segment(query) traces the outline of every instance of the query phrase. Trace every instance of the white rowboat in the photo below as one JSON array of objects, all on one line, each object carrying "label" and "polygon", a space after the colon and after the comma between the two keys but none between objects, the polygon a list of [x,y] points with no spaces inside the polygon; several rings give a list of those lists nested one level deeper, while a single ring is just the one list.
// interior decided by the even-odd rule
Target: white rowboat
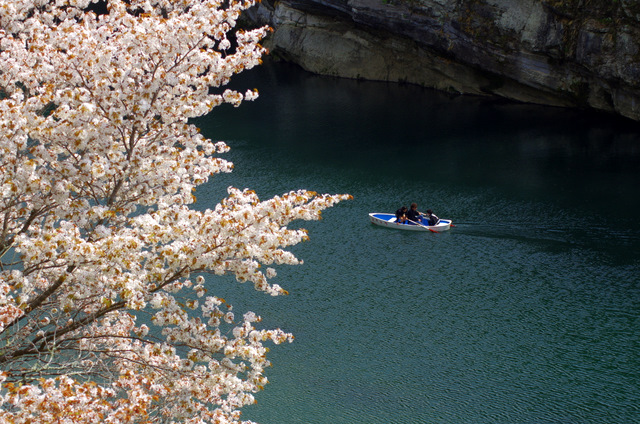
[{"label": "white rowboat", "polygon": [[369,213],[370,220],[373,224],[395,229],[414,231],[424,231],[439,232],[449,230],[452,224],[452,220],[446,219],[440,219],[437,225],[431,226],[427,225],[428,221],[422,217],[419,224],[409,221],[406,223],[397,223],[395,214],[385,213]]}]

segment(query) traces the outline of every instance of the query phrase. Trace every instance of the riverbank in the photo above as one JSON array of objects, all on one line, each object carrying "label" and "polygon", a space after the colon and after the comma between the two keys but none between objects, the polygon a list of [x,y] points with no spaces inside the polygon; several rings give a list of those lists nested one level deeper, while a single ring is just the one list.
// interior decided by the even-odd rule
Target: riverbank
[{"label": "riverbank", "polygon": [[588,2],[580,7],[576,1],[560,2],[537,0],[466,0],[459,2],[420,0],[341,0],[277,1],[264,0],[247,15],[253,22],[271,25],[275,30],[265,43],[275,56],[298,64],[306,70],[319,74],[359,79],[412,83],[454,93],[497,96],[522,102],[567,107],[590,108],[609,112],[640,121],[640,7],[629,1],[605,2]]}]

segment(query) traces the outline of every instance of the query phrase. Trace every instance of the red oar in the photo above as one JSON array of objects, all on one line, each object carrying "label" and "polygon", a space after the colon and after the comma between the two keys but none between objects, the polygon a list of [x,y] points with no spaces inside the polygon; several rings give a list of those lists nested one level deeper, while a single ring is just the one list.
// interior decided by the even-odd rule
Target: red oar
[{"label": "red oar", "polygon": [[439,232],[432,229],[427,226],[426,226],[419,222],[411,220],[408,221],[411,222],[417,225],[425,228],[434,233],[439,233]]}]

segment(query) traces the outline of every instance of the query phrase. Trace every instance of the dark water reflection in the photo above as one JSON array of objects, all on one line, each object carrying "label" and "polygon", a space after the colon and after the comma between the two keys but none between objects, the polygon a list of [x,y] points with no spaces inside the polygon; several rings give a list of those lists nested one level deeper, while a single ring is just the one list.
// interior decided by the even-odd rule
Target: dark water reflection
[{"label": "dark water reflection", "polygon": [[[355,199],[326,212],[323,222],[306,224],[312,240],[294,248],[306,265],[280,269],[278,280],[292,295],[275,299],[252,292],[250,287],[212,278],[213,292],[228,299],[241,311],[245,306],[263,315],[267,325],[279,326],[296,334],[295,344],[274,348],[270,384],[246,417],[264,423],[640,423],[640,226],[638,220],[640,169],[640,125],[584,112],[530,106],[469,97],[451,97],[416,87],[315,77],[280,63],[238,76],[237,87],[260,89],[261,99],[238,108],[220,108],[199,124],[207,136],[228,141],[232,149],[228,156],[237,166],[231,175],[217,177],[197,193],[200,207],[213,207],[228,185],[251,188],[264,198],[299,188],[354,195]],[[370,225],[366,213],[390,211],[413,200],[455,221],[457,227],[444,234],[404,234]]]}]

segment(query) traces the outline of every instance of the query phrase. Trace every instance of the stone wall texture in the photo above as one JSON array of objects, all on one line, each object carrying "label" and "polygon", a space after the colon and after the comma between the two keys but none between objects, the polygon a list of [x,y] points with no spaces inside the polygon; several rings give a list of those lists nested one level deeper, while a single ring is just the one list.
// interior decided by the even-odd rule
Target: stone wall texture
[{"label": "stone wall texture", "polygon": [[457,93],[496,95],[520,101],[568,107],[588,107],[611,112],[640,121],[640,0],[290,0],[276,1],[262,0],[259,6],[250,11],[249,18],[255,22],[271,25],[275,30],[266,43],[275,56],[297,63],[311,72],[327,75],[374,80],[407,82]]}]

